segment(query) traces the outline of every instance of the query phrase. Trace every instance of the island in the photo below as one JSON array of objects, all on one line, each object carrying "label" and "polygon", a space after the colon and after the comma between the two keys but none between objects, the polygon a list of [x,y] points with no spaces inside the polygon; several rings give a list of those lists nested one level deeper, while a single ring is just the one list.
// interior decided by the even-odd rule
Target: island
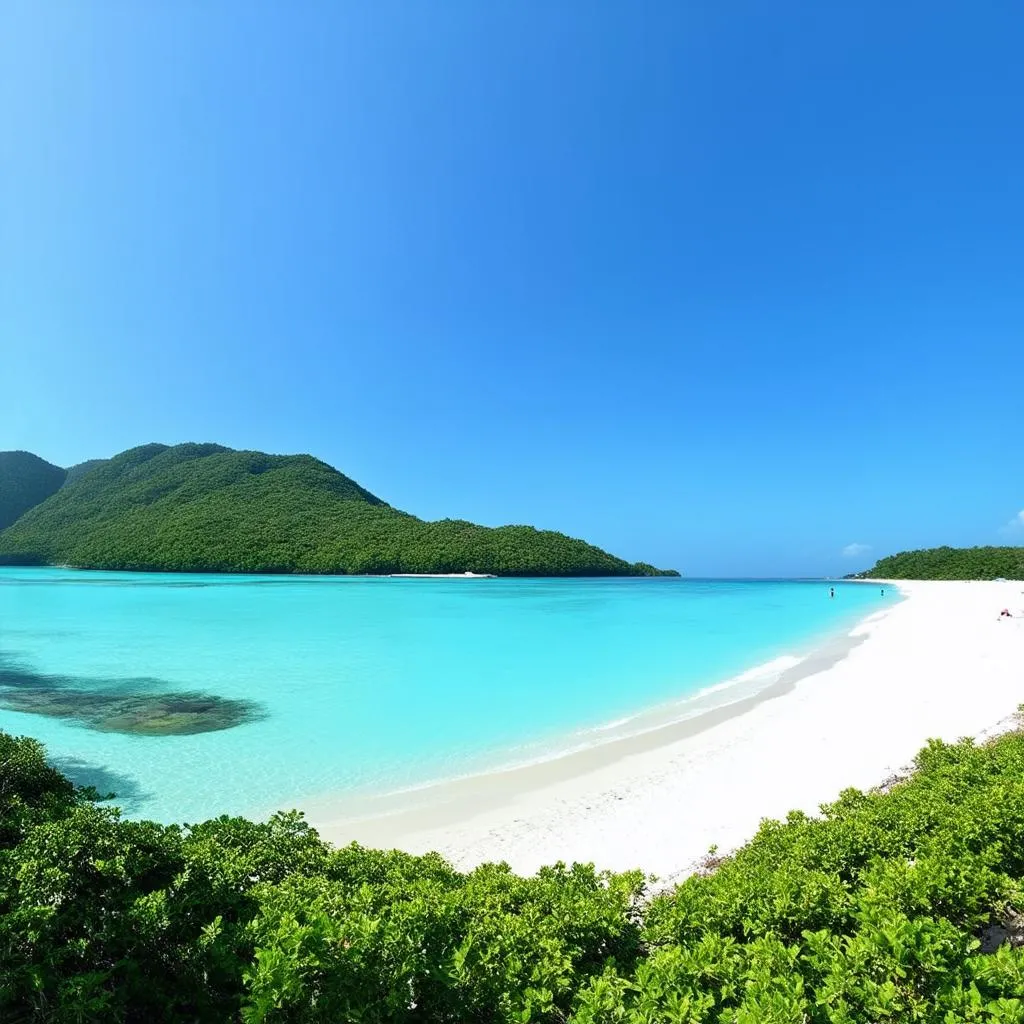
[{"label": "island", "polygon": [[591,576],[679,576],[678,572],[624,560],[582,540],[525,525],[487,527],[461,520],[425,521],[392,506],[334,468],[310,455],[280,455],[235,450],[216,444],[149,444],[65,470],[25,452],[0,454],[0,505],[8,517],[0,523],[0,565],[64,565],[78,568],[129,571],[389,575],[586,577]]},{"label": "island", "polygon": [[1024,546],[978,546],[965,548],[943,547],[906,551],[881,558],[871,569],[849,575],[850,579],[964,580],[1024,579]]}]

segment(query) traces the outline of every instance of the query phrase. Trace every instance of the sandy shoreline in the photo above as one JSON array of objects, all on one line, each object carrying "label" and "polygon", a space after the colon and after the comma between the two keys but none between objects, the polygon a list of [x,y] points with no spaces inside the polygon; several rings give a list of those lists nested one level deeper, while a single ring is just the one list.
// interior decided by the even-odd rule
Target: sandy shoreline
[{"label": "sandy shoreline", "polygon": [[[664,878],[686,873],[713,845],[727,851],[747,840],[764,817],[778,817],[795,808],[811,812],[849,786],[869,788],[904,767],[930,736],[952,739],[980,733],[1013,713],[1024,698],[1024,583],[911,583],[898,584],[907,600],[895,602],[859,623],[850,633],[786,671],[768,688],[698,716],[538,764],[450,782],[365,807],[322,800],[304,806],[309,818],[327,839],[423,852],[436,849],[462,868],[489,860],[504,860],[524,874],[555,861],[592,861],[604,869],[642,868]],[[1000,621],[998,611],[1006,606],[1018,617]]]},{"label": "sandy shoreline", "polygon": [[382,578],[415,579],[491,579],[498,578],[493,574],[478,573],[466,571],[461,573],[393,573],[387,574]]}]

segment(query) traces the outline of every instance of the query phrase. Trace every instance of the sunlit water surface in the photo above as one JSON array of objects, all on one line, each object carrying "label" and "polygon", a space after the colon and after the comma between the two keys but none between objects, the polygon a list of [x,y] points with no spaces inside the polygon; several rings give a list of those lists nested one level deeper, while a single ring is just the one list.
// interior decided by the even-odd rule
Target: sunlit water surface
[{"label": "sunlit water surface", "polygon": [[[716,581],[665,579],[539,580],[429,580],[96,573],[54,569],[0,569],[0,729],[44,740],[51,755],[78,780],[116,791],[128,814],[190,822],[221,813],[260,813],[327,793],[384,790],[530,759],[601,739],[604,726],[670,701],[684,714],[686,698],[783,655],[798,656],[884,605],[875,586],[843,583]],[[144,735],[104,730],[103,723],[10,710],[13,689],[52,686],[85,708],[91,695],[143,691],[153,694],[202,693],[254,711],[241,725],[189,735]]]}]

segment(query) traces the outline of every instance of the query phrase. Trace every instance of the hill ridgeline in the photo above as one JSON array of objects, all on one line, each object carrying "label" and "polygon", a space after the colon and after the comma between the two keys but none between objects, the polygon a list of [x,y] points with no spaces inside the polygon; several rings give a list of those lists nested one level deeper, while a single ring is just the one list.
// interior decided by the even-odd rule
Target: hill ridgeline
[{"label": "hill ridgeline", "polygon": [[0,531],[12,524],[24,513],[56,493],[65,482],[67,471],[25,451],[0,452]]},{"label": "hill ridgeline", "polygon": [[501,576],[628,576],[679,575],[642,563],[629,563],[581,540],[527,526],[484,527],[460,520],[425,521],[397,510],[327,464],[308,455],[280,456],[231,449],[213,444],[147,445],[64,471],[26,453],[0,454],[0,475],[8,463],[26,470],[21,477],[11,469],[0,480],[0,511],[8,515],[0,535],[0,564],[56,564],[107,570],[357,574],[485,572]]}]

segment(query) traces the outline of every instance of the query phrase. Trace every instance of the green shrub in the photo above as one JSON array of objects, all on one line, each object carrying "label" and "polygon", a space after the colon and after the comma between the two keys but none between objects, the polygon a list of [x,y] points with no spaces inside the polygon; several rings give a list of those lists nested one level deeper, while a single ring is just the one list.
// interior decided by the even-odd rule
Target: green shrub
[{"label": "green shrub", "polygon": [[793,813],[783,822],[765,822],[752,841],[709,871],[647,901],[640,873],[608,874],[585,865],[555,865],[525,879],[493,863],[462,874],[437,857],[327,845],[295,812],[260,823],[226,817],[183,828],[123,820],[117,811],[97,806],[46,763],[39,743],[0,734],[0,1021],[444,1022],[622,1024],[867,1024],[1024,1023],[1024,917],[1024,734],[1011,734],[987,745],[932,743],[920,753],[916,773],[887,792],[846,791],[816,817]]}]

